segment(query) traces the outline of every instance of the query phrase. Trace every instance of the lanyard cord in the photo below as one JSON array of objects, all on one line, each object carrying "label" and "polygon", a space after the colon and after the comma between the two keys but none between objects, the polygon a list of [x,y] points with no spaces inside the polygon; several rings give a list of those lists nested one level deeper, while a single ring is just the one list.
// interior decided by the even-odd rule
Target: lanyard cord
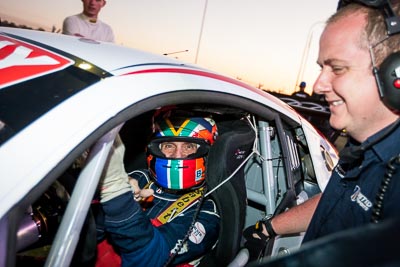
[{"label": "lanyard cord", "polygon": [[197,202],[198,203],[191,225],[188,230],[185,236],[181,242],[178,241],[174,250],[170,255],[167,261],[164,265],[164,267],[170,266],[175,257],[179,252],[189,237],[192,231],[196,221],[199,213],[201,209],[202,204],[205,198],[207,197],[216,190],[231,179],[243,166],[254,154],[261,156],[258,151],[258,135],[254,117],[252,117],[253,123],[250,118],[246,117],[249,124],[255,133],[255,138],[252,151],[248,157],[240,164],[232,174],[215,187],[209,191],[205,188],[201,197],[196,201],[184,209],[185,211]]},{"label": "lanyard cord", "polygon": [[190,236],[194,226],[197,220],[197,218],[200,212],[202,204],[203,203],[205,198],[205,194],[207,190],[207,186],[205,186],[202,195],[198,201],[198,203],[197,207],[193,216],[192,222],[186,234],[182,240],[183,241],[178,240],[173,251],[164,265],[164,267],[169,267],[172,262]]},{"label": "lanyard cord", "polygon": [[382,217],[382,210],[384,205],[383,201],[384,201],[385,194],[388,190],[388,188],[392,178],[400,164],[400,155],[399,155],[392,157],[389,161],[386,168],[386,172],[382,180],[381,185],[376,195],[376,198],[373,207],[371,218],[371,222],[376,223],[378,223]]}]

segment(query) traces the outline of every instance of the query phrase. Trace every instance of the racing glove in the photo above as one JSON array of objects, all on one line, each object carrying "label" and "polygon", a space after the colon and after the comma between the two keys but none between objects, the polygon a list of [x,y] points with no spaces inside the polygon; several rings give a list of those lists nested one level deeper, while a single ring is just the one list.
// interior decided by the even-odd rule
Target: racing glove
[{"label": "racing glove", "polygon": [[125,151],[125,147],[119,135],[116,138],[110,151],[110,154],[101,178],[100,187],[100,202],[102,203],[110,200],[129,191],[135,191],[130,184],[128,175],[125,170],[123,162],[124,155]]},{"label": "racing glove", "polygon": [[[248,249],[249,253],[249,262],[261,259],[264,257],[266,252],[273,248],[269,246],[274,244],[269,242],[277,235],[271,225],[272,217],[267,217],[257,222],[255,225],[249,227],[244,230],[243,235],[245,239],[244,247]],[[263,229],[262,225],[264,225],[268,233],[268,237],[262,233]]]}]

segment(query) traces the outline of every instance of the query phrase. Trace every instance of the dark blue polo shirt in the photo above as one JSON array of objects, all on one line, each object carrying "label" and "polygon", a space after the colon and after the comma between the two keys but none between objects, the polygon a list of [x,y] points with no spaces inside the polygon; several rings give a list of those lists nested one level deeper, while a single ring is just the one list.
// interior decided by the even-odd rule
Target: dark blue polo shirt
[{"label": "dark blue polo shirt", "polygon": [[[341,159],[332,173],[330,180],[321,198],[304,238],[303,243],[338,231],[362,225],[370,222],[374,203],[378,191],[381,186],[382,180],[385,174],[388,161],[393,157],[400,154],[400,127],[397,127],[388,137],[373,146],[365,152],[363,159],[356,163],[352,163],[353,166],[348,166]],[[400,216],[400,166],[397,167],[387,190],[384,196],[382,219],[396,216]],[[385,129],[367,139],[364,144],[370,143],[378,137]]]}]

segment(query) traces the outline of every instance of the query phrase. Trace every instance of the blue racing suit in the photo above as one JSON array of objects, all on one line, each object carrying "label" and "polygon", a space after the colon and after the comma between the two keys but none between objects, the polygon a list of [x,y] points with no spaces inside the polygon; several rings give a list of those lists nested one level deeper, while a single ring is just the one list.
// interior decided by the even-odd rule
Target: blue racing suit
[{"label": "blue racing suit", "polygon": [[[182,212],[170,222],[156,226],[150,222],[177,200],[181,196],[174,194],[165,192],[163,189],[151,183],[151,187],[154,191],[154,199],[145,210],[135,201],[130,191],[101,204],[104,212],[104,223],[105,231],[109,233],[113,244],[120,250],[122,261],[122,266],[163,266],[169,258],[170,254],[173,250],[184,238],[187,234],[193,220],[194,214],[198,205],[195,204],[186,210]],[[214,201],[210,199],[205,199],[189,237],[175,257],[173,265],[190,262],[200,257],[210,251],[217,241],[219,230],[219,217]],[[138,180],[141,189],[149,182],[149,175],[146,169],[145,171],[136,171],[130,174],[131,177]]]}]

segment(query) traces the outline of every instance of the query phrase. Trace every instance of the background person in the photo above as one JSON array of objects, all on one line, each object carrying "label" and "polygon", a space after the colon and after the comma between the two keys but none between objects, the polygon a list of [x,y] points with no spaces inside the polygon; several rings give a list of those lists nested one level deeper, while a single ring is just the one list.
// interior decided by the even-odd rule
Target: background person
[{"label": "background person", "polygon": [[307,98],[311,96],[306,92],[305,93],[306,86],[306,82],[302,81],[299,86],[299,91],[294,92],[292,95],[293,96],[299,97],[302,98]]},{"label": "background person", "polygon": [[101,10],[106,4],[106,0],[82,0],[83,5],[83,9],[82,13],[75,15],[70,16],[64,19],[63,24],[62,33],[67,35],[71,35],[83,37],[88,38],[99,41],[111,42],[115,42],[114,35],[112,28],[107,24],[99,20],[98,16]]},{"label": "background person", "polygon": [[[400,182],[399,171],[395,172],[385,191],[381,209],[376,206],[376,197],[385,182],[384,178],[387,170],[387,164],[391,158],[400,154],[400,130],[398,116],[381,101],[377,86],[377,81],[372,71],[374,65],[371,58],[375,58],[378,67],[387,56],[400,50],[399,42],[400,34],[388,37],[382,10],[356,4],[349,4],[339,10],[329,19],[320,39],[318,63],[321,67],[321,72],[314,85],[314,92],[324,95],[331,111],[330,120],[331,126],[338,130],[345,129],[350,137],[345,149],[342,150],[339,162],[333,171],[329,182],[324,192],[295,207],[245,230],[247,243],[253,258],[257,258],[269,237],[281,234],[297,233],[306,231],[303,243],[344,230],[382,220],[400,217],[400,210],[397,205],[400,201]],[[399,14],[399,1],[394,4],[395,13]]]},{"label": "background person", "polygon": [[[219,218],[214,201],[203,197],[206,190],[205,183],[205,165],[209,147],[213,144],[217,134],[217,129],[214,121],[210,118],[198,117],[171,117],[167,116],[155,120],[154,127],[155,131],[148,146],[147,157],[148,169],[133,171],[130,179],[123,166],[124,146],[120,139],[116,139],[111,155],[108,168],[101,183],[100,195],[102,208],[104,212],[104,231],[110,235],[112,244],[117,247],[121,254],[123,266],[163,266],[170,261],[173,265],[191,262],[192,266],[216,244],[219,231]],[[142,206],[138,203],[153,193],[153,200],[141,202]]]}]

